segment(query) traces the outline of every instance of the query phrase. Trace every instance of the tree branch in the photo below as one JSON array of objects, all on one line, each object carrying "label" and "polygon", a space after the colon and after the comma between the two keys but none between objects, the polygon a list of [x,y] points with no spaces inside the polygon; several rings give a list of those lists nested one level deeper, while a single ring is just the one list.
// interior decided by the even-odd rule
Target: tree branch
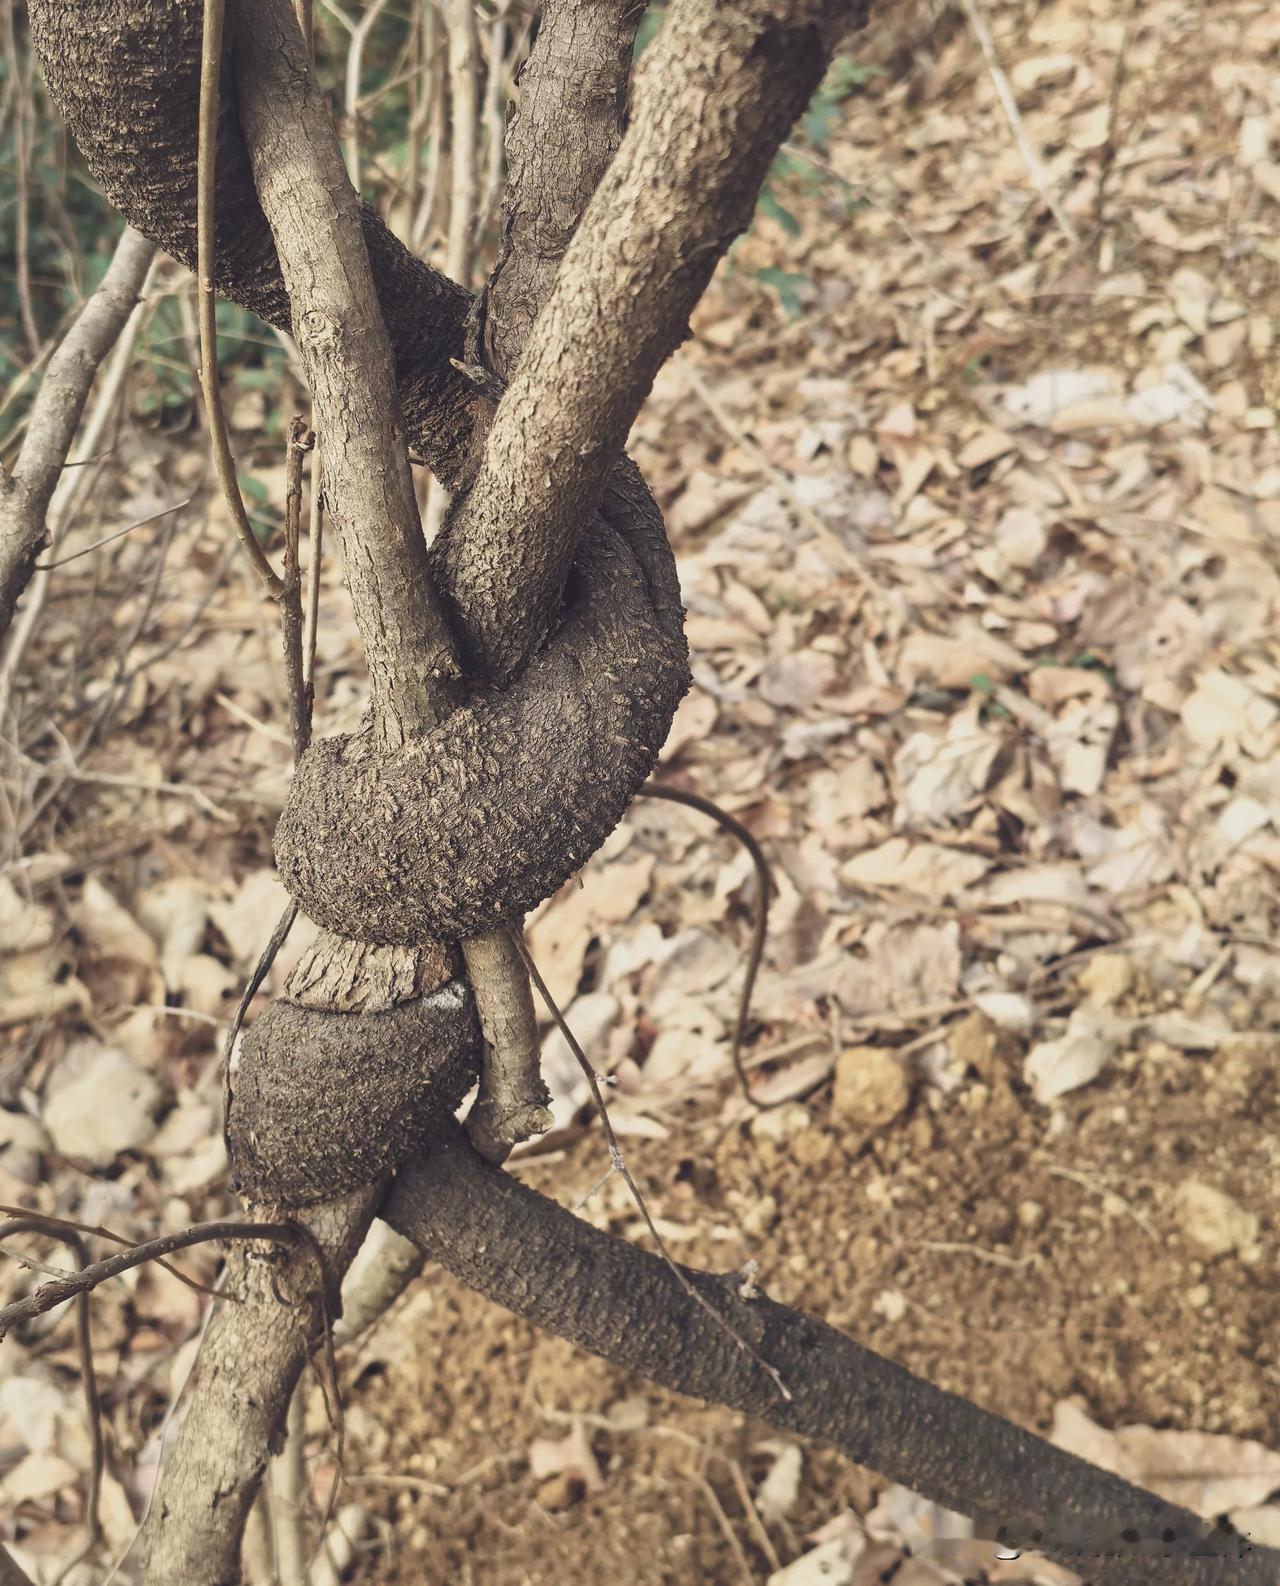
[{"label": "tree branch", "polygon": [[[773,1302],[738,1275],[723,1277],[685,1267],[684,1276],[783,1377],[794,1397],[784,1401],[771,1380],[691,1298],[661,1259],[604,1233],[480,1159],[455,1126],[447,1127],[428,1151],[400,1171],[380,1215],[462,1282],[532,1323],[670,1389],[737,1410],[783,1430],[826,1442],[855,1460],[979,1522],[993,1538],[1002,1524],[1021,1537],[1041,1530],[1039,1549],[1069,1565],[1079,1562],[1062,1539],[1115,1538],[1113,1556],[1087,1560],[1094,1586],[1148,1586],[1157,1573],[1163,1586],[1276,1586],[1280,1553],[1258,1548],[1239,1558],[1187,1557],[1189,1542],[1169,1542],[1153,1571],[1165,1530],[1200,1539],[1207,1527],[1194,1516],[917,1377],[812,1317]],[[1124,1530],[1136,1530],[1147,1549],[1125,1557]]]},{"label": "tree branch", "polygon": [[155,247],[140,233],[126,226],[105,275],[50,358],[30,414],[26,433],[11,479],[0,479],[0,639],[7,632],[18,600],[31,579],[45,535],[46,515],[97,371],[136,306]]},{"label": "tree branch", "polygon": [[[194,107],[198,96],[202,0],[29,0],[29,28],[50,92],[90,169],[110,199],[136,228],[189,268],[196,267]],[[466,460],[479,403],[447,360],[463,353],[463,326],[470,295],[411,255],[368,205],[358,210],[384,320],[391,334],[400,399],[413,446],[448,485],[456,481]],[[225,62],[217,157],[217,292],[282,330],[291,326],[290,305],[271,233],[257,198],[239,117],[239,89]],[[256,5],[240,6],[244,18],[252,18]]]},{"label": "tree branch", "polygon": [[508,180],[502,207],[502,236],[499,253],[484,294],[482,344],[488,365],[506,380],[548,295],[563,256],[587,204],[616,153],[623,134],[634,45],[643,6],[635,0],[546,0],[541,13],[538,34],[517,76],[519,98],[510,111],[505,141]]},{"label": "tree branch", "polygon": [[[347,178],[332,121],[312,78],[291,0],[263,0],[239,13],[236,41],[240,102],[253,172],[293,308],[291,322],[306,369],[321,446],[326,510],[337,528],[346,577],[371,676],[373,728],[384,746],[393,746],[439,721],[450,709],[451,640],[432,587],[414,497],[387,333],[376,299],[360,205]],[[237,1578],[241,1533],[270,1451],[278,1451],[296,1379],[316,1341],[320,1287],[299,1272],[297,1302],[283,1306],[261,1272],[243,1269],[244,1303],[215,1315],[202,1354],[191,1404],[146,1527],[148,1586],[224,1586]],[[306,1221],[323,1244],[330,1288],[326,1304],[336,1307],[341,1277],[367,1231],[381,1184],[310,1207]],[[339,1017],[321,995],[313,1007],[320,1017]],[[333,1141],[308,1140],[322,1161]]]},{"label": "tree branch", "polygon": [[242,1532],[270,1453],[281,1449],[288,1406],[300,1373],[338,1307],[340,1279],[369,1226],[377,1191],[365,1188],[294,1217],[312,1235],[325,1263],[325,1282],[317,1282],[315,1251],[310,1241],[300,1242],[280,1259],[267,1264],[238,1247],[228,1256],[228,1291],[242,1302],[220,1304],[212,1317],[196,1367],[190,1402],[161,1478],[162,1487],[143,1524],[144,1586],[232,1586],[240,1580],[239,1561]]},{"label": "tree branch", "polygon": [[[639,6],[628,0],[546,0],[536,41],[519,75],[520,99],[508,122],[505,144],[509,172],[500,255],[477,307],[491,365],[505,379],[550,288],[563,250],[620,142]],[[503,1161],[513,1145],[545,1130],[550,1121],[547,1090],[541,1075],[539,1038],[527,974],[506,931],[502,930],[462,943],[486,1043],[477,1101],[466,1123],[472,1143],[490,1161]],[[538,613],[515,609],[509,621],[527,644],[536,641]]]},{"label": "tree branch", "polygon": [[[456,496],[431,556],[458,619],[454,628],[468,658],[497,679],[514,675],[525,665],[554,619],[578,537],[597,509],[602,489],[658,369],[687,332],[687,319],[729,243],[749,224],[769,162],[826,71],[836,15],[847,24],[851,8],[864,17],[870,0],[783,0],[726,6],[716,0],[671,0],[662,29],[642,60],[635,89],[635,115],[569,246],[486,438],[477,478]],[[532,635],[513,629],[511,611],[534,614]]]},{"label": "tree branch", "polygon": [[328,108],[312,77],[292,6],[273,0],[242,12],[236,42],[241,114],[259,199],[269,223],[293,309],[291,321],[313,399],[313,422],[320,437],[325,504],[339,540],[345,574],[369,669],[375,726],[384,745],[393,747],[444,717],[454,699],[448,683],[456,673],[451,638],[429,573],[395,389],[391,347],[374,290],[359,201],[347,177]]}]

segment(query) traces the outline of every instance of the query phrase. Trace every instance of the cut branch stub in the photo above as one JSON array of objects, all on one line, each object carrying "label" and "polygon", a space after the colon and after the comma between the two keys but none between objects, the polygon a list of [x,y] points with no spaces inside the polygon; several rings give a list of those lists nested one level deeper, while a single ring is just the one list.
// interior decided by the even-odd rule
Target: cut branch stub
[{"label": "cut branch stub", "polygon": [[580,545],[560,627],[515,683],[503,690],[484,685],[440,725],[391,754],[378,754],[368,733],[319,740],[302,758],[275,835],[275,853],[283,881],[307,914],[322,925],[359,941],[391,945],[466,938],[519,918],[563,884],[606,839],[649,774],[690,681],[678,582],[659,511],[629,464],[617,472],[601,516]]},{"label": "cut branch stub", "polygon": [[431,993],[378,1012],[338,1013],[277,998],[244,1035],[226,1124],[233,1187],[254,1202],[295,1208],[326,1200],[376,1180],[415,1154],[433,1121],[453,1113],[478,1075],[481,1041],[473,1002],[465,982],[450,980]]}]

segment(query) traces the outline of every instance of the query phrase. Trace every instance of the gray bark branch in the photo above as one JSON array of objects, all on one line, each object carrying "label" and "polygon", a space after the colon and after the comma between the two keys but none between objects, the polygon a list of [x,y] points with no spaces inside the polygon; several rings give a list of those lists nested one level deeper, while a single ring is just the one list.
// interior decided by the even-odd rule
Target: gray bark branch
[{"label": "gray bark branch", "polygon": [[[1052,1539],[1114,1538],[1114,1554],[1082,1562],[1094,1586],[1271,1586],[1280,1578],[1280,1552],[1259,1548],[1237,1557],[1188,1557],[1188,1542],[1160,1544],[1166,1530],[1197,1539],[1206,1529],[1198,1517],[1089,1464],[1006,1421],[909,1373],[827,1325],[746,1287],[740,1275],[718,1276],[686,1267],[683,1274],[782,1377],[793,1397],[784,1401],[767,1375],[695,1304],[663,1260],[604,1233],[479,1158],[456,1127],[449,1127],[429,1150],[399,1172],[380,1215],[462,1282],[530,1322],[672,1390],[737,1410],[782,1430],[828,1443],[855,1460],[978,1522],[985,1536],[1005,1524],[1017,1534],[1046,1533],[1039,1549],[1069,1566],[1083,1561]],[[1139,1532],[1146,1551],[1119,1540],[1126,1529]]]},{"label": "gray bark branch", "polygon": [[126,227],[105,276],[51,356],[29,416],[26,435],[10,478],[0,477],[0,640],[8,629],[18,600],[29,582],[45,538],[46,515],[97,371],[136,305],[155,248],[141,233]]},{"label": "gray bark branch", "polygon": [[[688,317],[730,242],[749,224],[769,163],[825,72],[835,32],[830,19],[866,13],[870,0],[775,0],[775,4],[725,5],[718,0],[672,0],[660,33],[641,62],[634,93],[634,117],[563,255],[550,295],[532,327],[487,436],[475,480],[456,494],[431,557],[457,616],[454,629],[467,660],[497,679],[519,673],[553,622],[578,538],[599,505],[602,490],[658,369],[687,333]],[[511,624],[512,611],[533,614],[532,637]]]}]

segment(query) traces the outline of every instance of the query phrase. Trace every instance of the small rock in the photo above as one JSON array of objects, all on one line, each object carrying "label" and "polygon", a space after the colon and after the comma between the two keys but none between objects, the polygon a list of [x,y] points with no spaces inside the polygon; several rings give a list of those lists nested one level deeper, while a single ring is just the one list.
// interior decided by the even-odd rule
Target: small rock
[{"label": "small rock", "polygon": [[776,1198],[771,1194],[765,1194],[752,1202],[740,1219],[741,1230],[746,1235],[753,1238],[763,1236],[773,1227],[778,1215],[778,1206]]},{"label": "small rock", "polygon": [[784,1106],[759,1113],[751,1122],[751,1132],[754,1139],[761,1140],[787,1141],[810,1127],[810,1115],[804,1107],[797,1103],[789,1103]]},{"label": "small rock", "polygon": [[836,1064],[832,1105],[835,1113],[853,1123],[872,1129],[884,1127],[905,1110],[910,1098],[910,1081],[902,1065],[892,1053],[882,1048],[865,1046],[850,1048],[841,1053]]},{"label": "small rock", "polygon": [[537,1491],[537,1501],[545,1510],[556,1512],[565,1510],[579,1503],[586,1494],[586,1483],[580,1475],[561,1472],[550,1477],[541,1484]]},{"label": "small rock", "polygon": [[1091,959],[1078,976],[1078,984],[1093,1002],[1108,1007],[1117,1005],[1132,987],[1135,978],[1133,962],[1123,955],[1115,953],[1102,953]]},{"label": "small rock", "polygon": [[1210,1255],[1222,1255],[1251,1246],[1258,1240],[1259,1219],[1226,1193],[1198,1180],[1186,1180],[1177,1189],[1175,1203],[1177,1220],[1184,1235]]},{"label": "small rock", "polygon": [[819,1129],[807,1128],[796,1134],[790,1142],[791,1155],[798,1165],[806,1168],[819,1166],[829,1157],[833,1148],[833,1142],[830,1135]]},{"label": "small rock", "polygon": [[1043,1205],[1036,1201],[1029,1199],[1021,1201],[1017,1209],[1017,1217],[1021,1226],[1031,1231],[1038,1230],[1044,1222],[1046,1213]]},{"label": "small rock", "polygon": [[973,1012],[960,1019],[948,1032],[947,1040],[953,1068],[962,1075],[970,1068],[982,1078],[988,1077],[997,1042],[998,1032],[993,1023],[981,1013]]}]

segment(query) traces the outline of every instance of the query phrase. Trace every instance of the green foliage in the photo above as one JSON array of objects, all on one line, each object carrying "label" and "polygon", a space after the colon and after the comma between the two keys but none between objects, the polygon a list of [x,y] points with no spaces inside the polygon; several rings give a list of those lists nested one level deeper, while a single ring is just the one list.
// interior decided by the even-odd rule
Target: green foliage
[{"label": "green foliage", "polygon": [[798,318],[806,305],[805,294],[811,283],[809,277],[804,274],[771,267],[756,270],[754,279],[776,291],[781,307],[789,320]]},{"label": "green foliage", "polygon": [[[810,197],[820,194],[839,200],[845,220],[851,220],[861,207],[847,183],[822,165],[804,157],[801,144],[810,144],[817,153],[825,154],[844,103],[881,72],[880,68],[861,64],[851,55],[836,57],[798,124],[796,152],[784,147],[776,155],[758,200],[757,213],[777,222],[790,237],[799,237],[803,227],[779,195],[785,189]],[[772,268],[755,271],[755,279],[775,290],[787,318],[797,318],[804,307],[802,290],[809,278],[794,272]]]},{"label": "green foliage", "polygon": [[659,0],[649,5],[641,21],[637,32],[634,55],[637,60],[658,32],[665,12],[665,0]]}]

